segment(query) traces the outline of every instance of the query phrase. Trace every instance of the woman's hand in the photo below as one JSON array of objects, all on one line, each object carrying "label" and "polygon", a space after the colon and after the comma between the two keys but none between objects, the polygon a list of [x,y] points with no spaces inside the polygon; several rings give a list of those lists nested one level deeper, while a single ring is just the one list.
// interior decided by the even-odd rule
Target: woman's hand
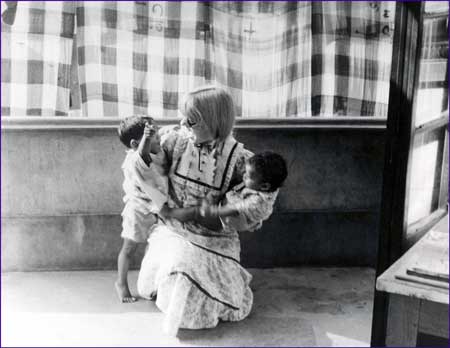
[{"label": "woman's hand", "polygon": [[199,208],[199,212],[201,217],[206,218],[217,218],[219,215],[218,207],[217,205],[213,205],[210,200],[206,199],[204,199],[201,204]]}]

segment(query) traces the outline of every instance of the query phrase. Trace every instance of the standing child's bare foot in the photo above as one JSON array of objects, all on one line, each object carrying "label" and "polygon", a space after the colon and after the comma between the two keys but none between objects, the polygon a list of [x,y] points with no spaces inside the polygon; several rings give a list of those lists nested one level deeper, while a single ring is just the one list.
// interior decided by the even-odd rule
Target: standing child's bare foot
[{"label": "standing child's bare foot", "polygon": [[151,293],[150,296],[149,300],[152,301],[156,301],[157,297],[157,292],[155,291]]},{"label": "standing child's bare foot", "polygon": [[122,285],[117,282],[115,282],[115,287],[119,298],[122,303],[132,303],[137,301],[137,298],[132,296],[129,289],[127,285]]}]

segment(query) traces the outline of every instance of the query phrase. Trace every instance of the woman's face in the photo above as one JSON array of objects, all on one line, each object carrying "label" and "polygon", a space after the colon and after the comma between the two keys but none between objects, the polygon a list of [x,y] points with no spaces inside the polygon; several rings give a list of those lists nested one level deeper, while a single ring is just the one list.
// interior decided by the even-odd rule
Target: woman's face
[{"label": "woman's face", "polygon": [[214,137],[207,126],[203,121],[195,121],[191,119],[187,116],[184,116],[180,124],[190,129],[193,134],[195,138],[195,143],[198,144],[214,140]]}]

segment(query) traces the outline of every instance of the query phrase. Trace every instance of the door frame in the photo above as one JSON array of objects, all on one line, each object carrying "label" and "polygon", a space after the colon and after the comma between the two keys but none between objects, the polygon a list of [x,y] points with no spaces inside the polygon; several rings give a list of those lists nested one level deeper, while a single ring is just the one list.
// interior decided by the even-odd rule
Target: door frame
[{"label": "door frame", "polygon": [[[376,278],[385,271],[402,255],[403,235],[405,228],[405,200],[408,177],[408,163],[411,155],[410,150],[412,139],[411,135],[414,126],[413,111],[414,92],[418,86],[419,74],[420,50],[422,39],[422,2],[396,2],[395,25],[393,44],[393,50],[391,70],[385,152],[385,163],[384,167],[377,254]],[[389,301],[388,294],[375,290],[373,308],[371,342],[371,346],[385,346],[386,328]]]}]

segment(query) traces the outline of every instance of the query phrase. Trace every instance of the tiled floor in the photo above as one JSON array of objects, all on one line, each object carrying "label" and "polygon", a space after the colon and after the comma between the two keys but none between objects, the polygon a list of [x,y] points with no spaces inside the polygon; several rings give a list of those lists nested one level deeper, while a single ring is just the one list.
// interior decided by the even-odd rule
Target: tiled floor
[{"label": "tiled floor", "polygon": [[[111,271],[8,273],[2,275],[2,289],[1,346],[241,346],[368,346],[370,339],[374,278],[374,270],[366,268],[284,268],[282,269],[249,269],[254,276],[252,283],[255,297],[253,310],[248,318],[239,323],[220,323],[217,328],[206,330],[180,330],[178,337],[166,337],[161,330],[162,314],[152,302],[141,300],[133,304],[122,304],[117,301],[113,286],[116,274]],[[137,277],[137,272],[130,272],[130,284],[134,285]]]}]

